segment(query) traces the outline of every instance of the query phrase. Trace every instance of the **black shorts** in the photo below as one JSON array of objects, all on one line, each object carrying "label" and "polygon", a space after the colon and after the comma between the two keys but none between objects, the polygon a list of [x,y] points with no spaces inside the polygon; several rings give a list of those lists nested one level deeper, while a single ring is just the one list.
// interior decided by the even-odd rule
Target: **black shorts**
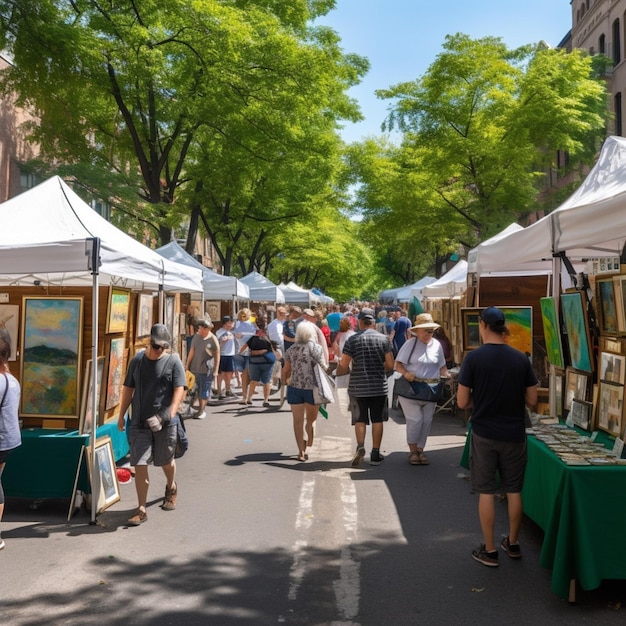
[{"label": "black shorts", "polygon": [[353,410],[351,406],[352,418],[352,424],[359,422],[367,424],[374,423],[381,423],[388,420],[387,399],[387,395],[382,396],[362,397],[350,397],[352,405],[356,404]]},{"label": "black shorts", "polygon": [[220,373],[226,373],[231,372],[231,373],[235,371],[234,360],[234,356],[220,356],[220,365],[219,369]]},{"label": "black shorts", "polygon": [[[527,441],[519,442],[502,441],[484,438],[472,433],[471,438],[470,467],[470,480],[473,491],[485,494],[494,494],[500,489],[507,493],[521,493],[523,487],[525,470],[527,459]],[[498,475],[499,477],[500,487],[498,487]]]}]

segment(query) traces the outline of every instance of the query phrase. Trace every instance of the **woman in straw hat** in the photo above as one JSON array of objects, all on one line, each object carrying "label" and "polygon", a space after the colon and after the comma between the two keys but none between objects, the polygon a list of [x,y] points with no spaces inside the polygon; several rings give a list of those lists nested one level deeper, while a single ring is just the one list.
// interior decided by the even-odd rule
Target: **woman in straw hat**
[{"label": "woman in straw hat", "polygon": [[[396,357],[394,369],[410,382],[417,380],[428,382],[439,382],[440,377],[448,377],[448,372],[441,344],[433,336],[434,330],[439,326],[428,313],[423,313],[416,316],[414,325],[409,329],[410,338],[403,344]],[[399,396],[399,402],[406,420],[407,441],[409,448],[409,463],[413,465],[426,465],[430,463],[424,453],[424,449],[431,427],[433,417],[436,407],[436,402],[411,399]]]}]

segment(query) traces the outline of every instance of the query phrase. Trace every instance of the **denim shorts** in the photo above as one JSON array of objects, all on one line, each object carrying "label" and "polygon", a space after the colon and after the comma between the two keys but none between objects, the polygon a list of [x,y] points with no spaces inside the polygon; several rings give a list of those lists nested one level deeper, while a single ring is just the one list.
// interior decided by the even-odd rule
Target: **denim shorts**
[{"label": "denim shorts", "polygon": [[199,398],[203,400],[208,400],[210,396],[211,387],[213,380],[213,376],[207,376],[206,374],[198,373],[194,373],[196,385],[197,385]]},{"label": "denim shorts", "polygon": [[306,403],[306,404],[315,405],[313,395],[313,391],[308,389],[304,389],[296,388],[291,386],[287,386],[287,402],[291,405],[301,404]]},{"label": "denim shorts", "polygon": [[267,384],[271,383],[272,374],[273,368],[273,363],[266,363],[260,364],[254,363],[250,363],[249,368],[249,380],[257,382],[263,384]]}]

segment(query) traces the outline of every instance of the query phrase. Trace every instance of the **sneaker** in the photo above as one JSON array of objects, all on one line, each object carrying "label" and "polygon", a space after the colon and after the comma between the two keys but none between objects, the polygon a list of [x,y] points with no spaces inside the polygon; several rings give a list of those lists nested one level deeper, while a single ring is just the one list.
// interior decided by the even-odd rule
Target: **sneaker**
[{"label": "sneaker", "polygon": [[264,401],[262,406],[266,408],[269,408],[270,407],[270,403],[268,401]]},{"label": "sneaker", "polygon": [[365,451],[364,447],[357,447],[356,451],[351,462],[351,466],[354,467],[358,467],[362,462],[365,455]]},{"label": "sneaker", "polygon": [[218,396],[218,400],[224,400],[226,397],[226,395],[221,394]]},{"label": "sneaker", "polygon": [[203,411],[198,411],[198,412],[194,414],[193,418],[201,420],[206,418],[206,413],[203,409]]},{"label": "sneaker", "polygon": [[4,540],[0,539],[0,550],[4,549],[5,548],[5,544]]},{"label": "sneaker", "polygon": [[490,552],[485,551],[485,544],[481,544],[480,546],[472,551],[472,557],[477,561],[488,567],[496,567],[499,565],[498,558],[498,554],[497,550]]},{"label": "sneaker", "polygon": [[514,544],[511,544],[508,536],[502,539],[500,546],[503,551],[511,558],[517,559],[522,557],[521,550],[519,542]]},{"label": "sneaker", "polygon": [[127,524],[130,526],[138,526],[146,521],[147,521],[147,512],[140,509],[139,508],[132,517],[127,520]]},{"label": "sneaker", "polygon": [[381,454],[379,453],[377,454],[372,454],[370,457],[369,465],[375,466],[379,465],[383,462],[385,457]]},{"label": "sneaker", "polygon": [[235,393],[231,390],[227,390],[225,395],[228,397],[235,397]]},{"label": "sneaker", "polygon": [[172,489],[170,489],[166,485],[164,503],[160,506],[164,510],[176,510],[177,489],[177,485],[176,483]]}]

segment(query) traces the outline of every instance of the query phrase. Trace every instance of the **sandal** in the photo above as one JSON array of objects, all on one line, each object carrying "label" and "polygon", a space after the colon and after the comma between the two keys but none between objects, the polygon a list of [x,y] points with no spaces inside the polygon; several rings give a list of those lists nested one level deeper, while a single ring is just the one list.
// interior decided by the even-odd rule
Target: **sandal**
[{"label": "sandal", "polygon": [[420,460],[420,456],[418,452],[416,451],[412,451],[411,453],[410,451],[408,458],[408,462],[412,465],[417,465],[421,464]]},{"label": "sandal", "polygon": [[428,459],[422,451],[420,454],[419,452],[419,461],[421,465],[429,465],[429,461]]},{"label": "sandal", "polygon": [[298,461],[303,462],[304,462],[308,460],[308,454],[301,454],[299,455],[298,456]]}]

